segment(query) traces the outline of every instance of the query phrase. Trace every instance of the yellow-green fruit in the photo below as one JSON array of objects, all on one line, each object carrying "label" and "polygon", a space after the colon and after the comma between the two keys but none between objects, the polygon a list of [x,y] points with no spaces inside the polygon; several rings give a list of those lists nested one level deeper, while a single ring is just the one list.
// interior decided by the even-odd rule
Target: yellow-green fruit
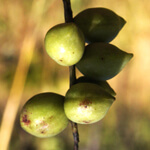
[{"label": "yellow-green fruit", "polygon": [[81,12],[74,17],[74,21],[82,31],[84,34],[85,38],[88,43],[93,42],[109,42],[113,40],[122,28],[126,22],[123,18],[119,16],[111,10],[104,8],[90,8]]},{"label": "yellow-green fruit", "polygon": [[74,85],[67,91],[65,98],[64,108],[66,115],[71,121],[81,124],[90,124],[98,121],[102,119],[106,114],[113,102],[114,102],[115,98],[104,90],[98,85],[91,83],[78,83]]},{"label": "yellow-green fruit", "polygon": [[84,36],[83,34],[77,26],[73,23],[63,23],[55,26],[48,31],[45,37],[45,48],[49,56],[59,64],[65,66],[70,66],[76,64],[81,58],[84,52],[85,44]]},{"label": "yellow-green fruit", "polygon": [[111,87],[107,81],[100,81],[94,80],[90,78],[83,76],[79,77],[76,81],[76,83],[93,83],[99,85],[101,87],[107,92],[113,96],[116,96],[116,93],[115,92]]},{"label": "yellow-green fruit", "polygon": [[64,97],[60,95],[53,93],[42,93],[34,96],[29,100],[27,102],[24,106],[21,113],[20,118],[20,123],[22,128],[27,132],[37,137],[50,137],[58,134],[64,130],[67,126],[68,124],[68,120],[64,112]]},{"label": "yellow-green fruit", "polygon": [[111,44],[105,43],[92,43],[88,45],[87,45],[85,49],[85,52],[82,58],[76,65],[80,72],[84,75],[95,80],[107,80],[112,78],[118,74],[125,66],[130,60],[133,56],[133,54],[125,52],[121,50],[115,46]]}]

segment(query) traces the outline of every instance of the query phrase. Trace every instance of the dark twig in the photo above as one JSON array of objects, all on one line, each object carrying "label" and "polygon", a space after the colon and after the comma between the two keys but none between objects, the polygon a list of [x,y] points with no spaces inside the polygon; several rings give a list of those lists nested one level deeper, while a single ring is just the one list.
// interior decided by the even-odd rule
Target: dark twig
[{"label": "dark twig", "polygon": [[75,85],[76,79],[76,74],[75,69],[75,65],[69,67],[70,79],[70,88],[74,83]]},{"label": "dark twig", "polygon": [[[73,21],[73,19],[71,5],[70,0],[63,0],[64,8],[64,10],[65,22],[68,23]],[[75,123],[71,121],[69,122],[71,122],[72,130],[74,141],[74,150],[78,150],[79,136],[78,130],[78,126],[77,123]],[[75,66],[74,65],[69,67],[70,79],[70,88],[74,83],[75,85],[76,79]]]},{"label": "dark twig", "polygon": [[64,7],[64,11],[65,21],[66,23],[71,22],[73,21],[72,12],[70,0],[63,0]]},{"label": "dark twig", "polygon": [[[70,120],[71,123],[73,136],[74,138],[74,150],[78,150],[78,149],[79,145],[78,147],[79,139],[78,127],[77,123],[75,123],[71,121]],[[74,84],[75,84],[76,79],[75,70],[75,66],[71,66],[69,67],[70,77],[70,87]]]},{"label": "dark twig", "polygon": [[72,131],[74,139],[74,150],[78,150],[78,149],[79,145],[78,147],[79,140],[78,127],[77,123],[75,123],[71,121]]}]

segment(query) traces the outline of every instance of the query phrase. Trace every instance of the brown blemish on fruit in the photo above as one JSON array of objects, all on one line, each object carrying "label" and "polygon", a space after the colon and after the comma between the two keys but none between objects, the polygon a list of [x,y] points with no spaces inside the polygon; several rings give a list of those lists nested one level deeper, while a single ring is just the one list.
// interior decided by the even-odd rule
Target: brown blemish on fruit
[{"label": "brown blemish on fruit", "polygon": [[40,128],[46,129],[48,126],[49,125],[45,122],[43,121],[39,124],[43,127]]},{"label": "brown blemish on fruit", "polygon": [[90,104],[92,104],[92,102],[88,100],[84,99],[86,100],[83,101],[78,105],[83,106],[85,107],[83,108],[88,108],[86,107]]},{"label": "brown blemish on fruit", "polygon": [[42,132],[41,130],[41,134],[44,134],[45,133],[44,129]]},{"label": "brown blemish on fruit", "polygon": [[60,59],[61,62],[64,60]]},{"label": "brown blemish on fruit", "polygon": [[48,124],[44,121],[43,120],[40,124],[40,132],[41,134],[45,134],[47,130],[48,126]]},{"label": "brown blemish on fruit", "polygon": [[24,124],[29,125],[31,121],[29,120],[28,119],[27,115],[25,114],[22,118],[22,122],[24,122]]},{"label": "brown blemish on fruit", "polygon": [[48,118],[50,119],[50,120],[54,118],[54,116],[52,116]]}]

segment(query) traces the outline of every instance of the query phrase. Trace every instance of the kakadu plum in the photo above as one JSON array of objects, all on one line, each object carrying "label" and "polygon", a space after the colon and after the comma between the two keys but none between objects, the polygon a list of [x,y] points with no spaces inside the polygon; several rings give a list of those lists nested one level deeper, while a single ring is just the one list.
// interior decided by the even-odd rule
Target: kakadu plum
[{"label": "kakadu plum", "polygon": [[117,15],[116,13],[109,9],[100,7],[98,8],[91,8],[84,10],[78,14],[74,17],[74,21],[82,31],[84,34],[87,43],[95,42],[109,42],[113,40],[117,35],[122,28],[126,22],[123,18]]},{"label": "kakadu plum", "polygon": [[68,124],[68,120],[64,112],[64,106],[63,108],[64,102],[64,97],[55,93],[42,93],[34,96],[29,100],[27,102],[24,106],[21,113],[20,118],[20,123],[22,128],[27,132],[35,136],[40,137],[50,137],[56,135],[62,131],[66,128]]},{"label": "kakadu plum", "polygon": [[90,78],[97,80],[107,80],[112,78],[118,74],[125,66],[130,60],[133,56],[133,54],[129,53],[126,52],[121,50],[112,44],[104,43],[96,42],[98,43],[92,43],[86,46],[85,51],[85,52],[82,58],[76,65],[80,72],[84,75]]},{"label": "kakadu plum", "polygon": [[105,91],[103,88],[96,84],[90,83],[78,83],[74,85],[67,91],[65,98],[64,108],[66,115],[71,121],[82,124],[90,124],[98,121],[102,119],[106,114],[115,99],[112,95]]},{"label": "kakadu plum", "polygon": [[81,58],[84,52],[85,44],[84,36],[83,34],[77,26],[73,23],[61,23],[63,24],[59,24],[51,28],[47,33],[45,37],[45,48],[49,56],[59,64],[65,66],[70,66],[76,64]]}]

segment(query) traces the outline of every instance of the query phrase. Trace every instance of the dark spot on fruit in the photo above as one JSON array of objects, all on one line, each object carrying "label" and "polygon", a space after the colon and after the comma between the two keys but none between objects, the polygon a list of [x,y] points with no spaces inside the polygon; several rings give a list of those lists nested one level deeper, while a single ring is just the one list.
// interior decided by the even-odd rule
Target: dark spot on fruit
[{"label": "dark spot on fruit", "polygon": [[29,120],[28,119],[26,113],[22,118],[22,122],[23,122],[27,125],[29,125],[31,121]]},{"label": "dark spot on fruit", "polygon": [[60,59],[61,62],[64,60]]},{"label": "dark spot on fruit", "polygon": [[52,116],[48,118],[50,119],[50,120],[54,118],[54,116]]},{"label": "dark spot on fruit", "polygon": [[45,133],[44,129],[42,132],[41,130],[41,134],[44,134]]},{"label": "dark spot on fruit", "polygon": [[73,54],[75,53],[73,52],[72,52]]},{"label": "dark spot on fruit", "polygon": [[79,105],[82,106],[83,105],[86,109],[89,104],[92,104],[92,102],[88,100],[85,99],[85,100],[80,103]]},{"label": "dark spot on fruit", "polygon": [[47,130],[49,125],[44,121],[42,121],[41,123],[40,121],[39,128],[40,126],[39,130],[41,134],[45,134]]},{"label": "dark spot on fruit", "polygon": [[48,124],[44,121],[43,121],[40,123],[41,129],[45,129],[48,128]]}]

